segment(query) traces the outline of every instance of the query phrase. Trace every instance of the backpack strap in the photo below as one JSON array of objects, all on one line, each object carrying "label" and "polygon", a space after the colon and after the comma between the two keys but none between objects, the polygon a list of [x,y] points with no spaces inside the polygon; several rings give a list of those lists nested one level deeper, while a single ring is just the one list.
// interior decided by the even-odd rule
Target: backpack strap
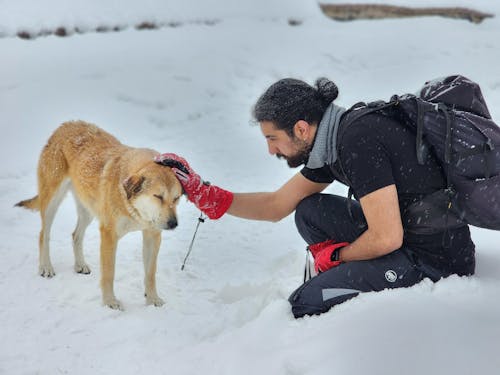
[{"label": "backpack strap", "polygon": [[453,113],[447,105],[443,103],[437,103],[435,104],[427,102],[415,97],[413,100],[415,101],[417,113],[416,136],[416,150],[417,160],[420,165],[424,165],[424,159],[426,146],[424,145],[423,136],[424,129],[425,113],[429,111],[434,111],[441,112],[445,118],[446,128],[444,156],[444,160],[446,164],[450,164],[452,160],[452,131]]},{"label": "backpack strap", "polygon": [[416,148],[416,152],[417,160],[418,164],[423,165],[424,163],[425,147],[423,141],[424,116],[423,103],[415,98],[416,105],[417,109],[417,115]]},{"label": "backpack strap", "polygon": [[429,110],[428,107],[431,106],[432,110],[435,111],[442,112],[445,118],[446,124],[446,133],[444,155],[445,164],[450,164],[452,156],[452,112],[450,111],[448,106],[443,103],[432,104],[415,97],[413,99],[416,104],[417,113],[416,136],[416,152],[417,160],[420,165],[424,165],[424,160],[426,147],[423,140],[425,113]]},{"label": "backpack strap", "polygon": [[452,144],[452,116],[451,111],[449,111],[447,106],[443,103],[439,103],[436,109],[444,114],[446,123],[446,131],[445,146],[445,150],[444,159],[446,164],[451,164]]}]

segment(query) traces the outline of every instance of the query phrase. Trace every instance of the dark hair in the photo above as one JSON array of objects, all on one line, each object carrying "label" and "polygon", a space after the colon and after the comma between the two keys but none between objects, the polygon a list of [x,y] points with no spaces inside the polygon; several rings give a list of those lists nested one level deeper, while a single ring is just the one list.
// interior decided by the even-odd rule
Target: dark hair
[{"label": "dark hair", "polygon": [[338,97],[338,88],[334,83],[326,78],[318,78],[315,83],[315,88],[303,81],[291,78],[286,78],[278,81],[270,86],[258,100],[255,105],[253,111],[253,116],[257,122],[268,121],[273,122],[278,129],[285,130],[291,137],[293,134],[293,127],[297,121],[302,120],[312,124],[318,124],[329,104]]}]

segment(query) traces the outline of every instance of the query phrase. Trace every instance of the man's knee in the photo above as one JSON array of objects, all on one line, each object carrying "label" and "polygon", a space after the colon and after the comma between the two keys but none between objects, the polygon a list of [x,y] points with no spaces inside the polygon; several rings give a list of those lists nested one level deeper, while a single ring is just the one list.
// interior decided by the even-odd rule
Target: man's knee
[{"label": "man's knee", "polygon": [[297,206],[295,212],[295,220],[296,224],[303,221],[313,213],[317,211],[319,207],[318,203],[320,199],[321,194],[317,193],[309,196],[300,201]]},{"label": "man's knee", "polygon": [[356,296],[361,291],[357,290],[344,288],[323,288],[320,282],[319,284],[315,278],[308,282],[302,285],[292,293],[289,299],[291,306],[292,312],[295,318],[299,318],[308,315],[317,315],[327,311],[336,305],[344,302]]},{"label": "man's knee", "polygon": [[324,312],[322,308],[322,303],[318,298],[318,294],[316,289],[310,287],[309,283],[305,283],[296,290],[291,294],[288,300],[291,305],[292,312],[295,318],[299,318],[308,315],[315,315]]},{"label": "man's knee", "polygon": [[295,222],[297,229],[299,233],[308,243],[312,243],[310,237],[311,237],[310,233],[312,224],[312,216],[318,213],[319,206],[320,194],[314,194],[307,197],[300,201],[296,208],[295,213]]}]

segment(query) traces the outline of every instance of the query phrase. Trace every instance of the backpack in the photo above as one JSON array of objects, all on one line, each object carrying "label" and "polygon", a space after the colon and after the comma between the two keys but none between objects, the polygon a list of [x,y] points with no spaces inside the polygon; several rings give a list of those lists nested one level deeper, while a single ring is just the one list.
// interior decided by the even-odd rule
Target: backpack
[{"label": "backpack", "polygon": [[[389,102],[358,103],[349,110],[341,123],[337,140],[338,146],[342,141],[342,134],[349,125],[361,117],[371,113],[377,113],[394,118],[412,130],[416,136],[415,152],[419,163],[423,164],[427,153],[432,152],[442,168],[446,177],[446,188],[435,192],[412,204],[402,213],[403,225],[407,231],[428,234],[468,224],[479,227],[496,230],[500,230],[500,127],[492,120],[478,84],[460,75],[455,75],[427,82],[417,95],[407,94],[400,96],[394,95]],[[339,158],[338,166],[343,181],[350,185]]]}]

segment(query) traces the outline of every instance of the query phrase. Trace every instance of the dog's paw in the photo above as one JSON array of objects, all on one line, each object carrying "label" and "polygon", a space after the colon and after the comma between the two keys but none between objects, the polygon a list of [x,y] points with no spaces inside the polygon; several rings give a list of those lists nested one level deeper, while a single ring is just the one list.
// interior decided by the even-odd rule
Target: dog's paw
[{"label": "dog's paw", "polygon": [[158,296],[150,297],[147,294],[146,297],[146,304],[149,305],[153,305],[157,307],[160,307],[164,305],[165,303],[165,301],[159,297]]},{"label": "dog's paw", "polygon": [[105,305],[112,309],[117,310],[124,311],[124,308],[120,301],[119,301],[115,298],[109,298],[111,299],[106,299],[104,302]]},{"label": "dog's paw", "polygon": [[53,278],[51,277],[55,276],[55,272],[51,264],[47,264],[49,265],[40,265],[39,268],[39,275],[43,277],[49,278]]},{"label": "dog's paw", "polygon": [[85,274],[89,274],[91,273],[91,269],[90,268],[87,264],[83,263],[84,264],[75,264],[74,268],[76,273]]}]

